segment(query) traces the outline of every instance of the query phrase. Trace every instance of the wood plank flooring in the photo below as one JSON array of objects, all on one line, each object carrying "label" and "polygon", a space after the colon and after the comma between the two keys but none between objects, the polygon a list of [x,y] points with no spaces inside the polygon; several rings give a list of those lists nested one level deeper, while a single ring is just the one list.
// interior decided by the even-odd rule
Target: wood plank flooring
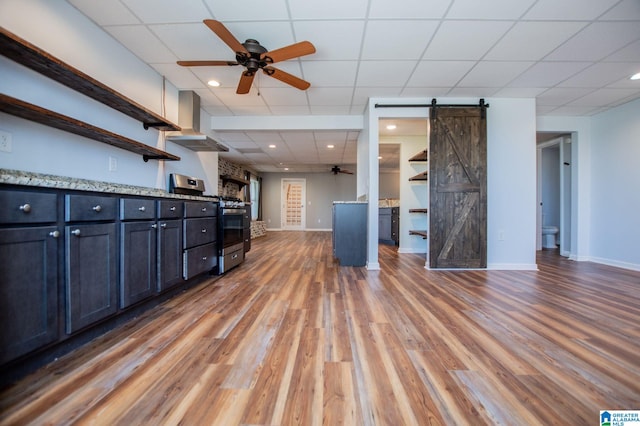
[{"label": "wood plank flooring", "polygon": [[476,425],[597,424],[600,409],[640,409],[640,273],[586,262],[571,262],[545,250],[538,257],[540,271],[427,271],[422,256],[395,253],[394,247],[380,246],[381,272],[351,267],[338,267],[331,253],[331,234],[326,232],[274,232],[254,241],[246,262],[221,278],[203,283],[43,368],[0,393],[0,424],[45,424],[322,425],[414,425],[437,424]]}]

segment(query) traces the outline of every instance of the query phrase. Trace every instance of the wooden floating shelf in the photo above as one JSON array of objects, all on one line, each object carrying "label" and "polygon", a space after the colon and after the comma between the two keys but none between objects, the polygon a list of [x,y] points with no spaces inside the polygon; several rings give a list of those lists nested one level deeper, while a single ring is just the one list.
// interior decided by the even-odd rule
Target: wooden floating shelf
[{"label": "wooden floating shelf", "polygon": [[181,128],[155,113],[149,110],[77,69],[42,50],[23,39],[1,27],[0,28],[0,53],[16,62],[21,64],[104,104],[142,122],[145,129],[152,127],[162,130],[181,130]]},{"label": "wooden floating shelf", "polygon": [[424,172],[409,178],[409,181],[426,181],[428,176],[428,172]]},{"label": "wooden floating shelf", "polygon": [[409,213],[428,213],[428,209],[424,208],[421,208],[417,209],[409,209]]},{"label": "wooden floating shelf", "polygon": [[223,186],[224,186],[229,182],[234,183],[238,185],[241,190],[245,185],[249,185],[250,182],[244,179],[230,175],[219,175],[222,180]]},{"label": "wooden floating shelf", "polygon": [[424,239],[427,239],[427,231],[425,230],[410,230],[409,233],[409,235],[413,235],[420,236]]},{"label": "wooden floating shelf", "polygon": [[163,160],[180,160],[180,157],[97,127],[87,123],[29,103],[0,93],[0,111],[36,122],[75,134],[99,141],[122,149],[142,155],[145,162],[150,159]]},{"label": "wooden floating shelf", "polygon": [[428,159],[427,148],[419,153],[410,158],[409,161],[412,162],[428,161]]}]

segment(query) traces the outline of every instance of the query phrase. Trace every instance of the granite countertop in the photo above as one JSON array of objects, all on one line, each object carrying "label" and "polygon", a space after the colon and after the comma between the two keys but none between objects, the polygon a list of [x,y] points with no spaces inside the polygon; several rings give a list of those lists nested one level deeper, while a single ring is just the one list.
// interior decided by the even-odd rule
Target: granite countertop
[{"label": "granite countertop", "polygon": [[0,184],[22,185],[36,187],[98,192],[106,193],[180,199],[212,201],[211,197],[194,196],[170,193],[161,189],[99,181],[77,178],[23,171],[4,169],[0,169]]},{"label": "granite countertop", "polygon": [[333,204],[368,204],[368,202],[366,201],[333,201]]}]

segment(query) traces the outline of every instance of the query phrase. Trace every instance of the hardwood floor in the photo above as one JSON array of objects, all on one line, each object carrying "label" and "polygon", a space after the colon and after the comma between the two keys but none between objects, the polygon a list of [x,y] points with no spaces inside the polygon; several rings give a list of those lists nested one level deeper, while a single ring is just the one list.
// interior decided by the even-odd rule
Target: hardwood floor
[{"label": "hardwood floor", "polygon": [[32,374],[0,394],[0,424],[168,424],[335,425],[514,424],[598,424],[600,409],[640,409],[640,273],[584,262],[572,262],[544,250],[539,256],[540,271],[427,271],[421,255],[397,255],[391,246],[380,246],[381,271],[337,266],[331,254],[331,234],[326,232],[274,232],[254,241],[246,262],[216,281],[199,285]]}]

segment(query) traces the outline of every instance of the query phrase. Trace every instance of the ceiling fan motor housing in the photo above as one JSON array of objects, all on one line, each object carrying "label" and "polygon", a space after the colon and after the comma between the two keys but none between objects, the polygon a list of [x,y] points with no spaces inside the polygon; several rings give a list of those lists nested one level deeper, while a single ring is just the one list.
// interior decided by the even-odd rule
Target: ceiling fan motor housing
[{"label": "ceiling fan motor housing", "polygon": [[267,58],[261,60],[261,55],[269,51],[261,45],[257,40],[252,39],[248,39],[242,44],[249,53],[249,57],[243,52],[236,52],[236,59],[238,63],[246,67],[250,73],[254,73],[258,70],[268,65]]}]

